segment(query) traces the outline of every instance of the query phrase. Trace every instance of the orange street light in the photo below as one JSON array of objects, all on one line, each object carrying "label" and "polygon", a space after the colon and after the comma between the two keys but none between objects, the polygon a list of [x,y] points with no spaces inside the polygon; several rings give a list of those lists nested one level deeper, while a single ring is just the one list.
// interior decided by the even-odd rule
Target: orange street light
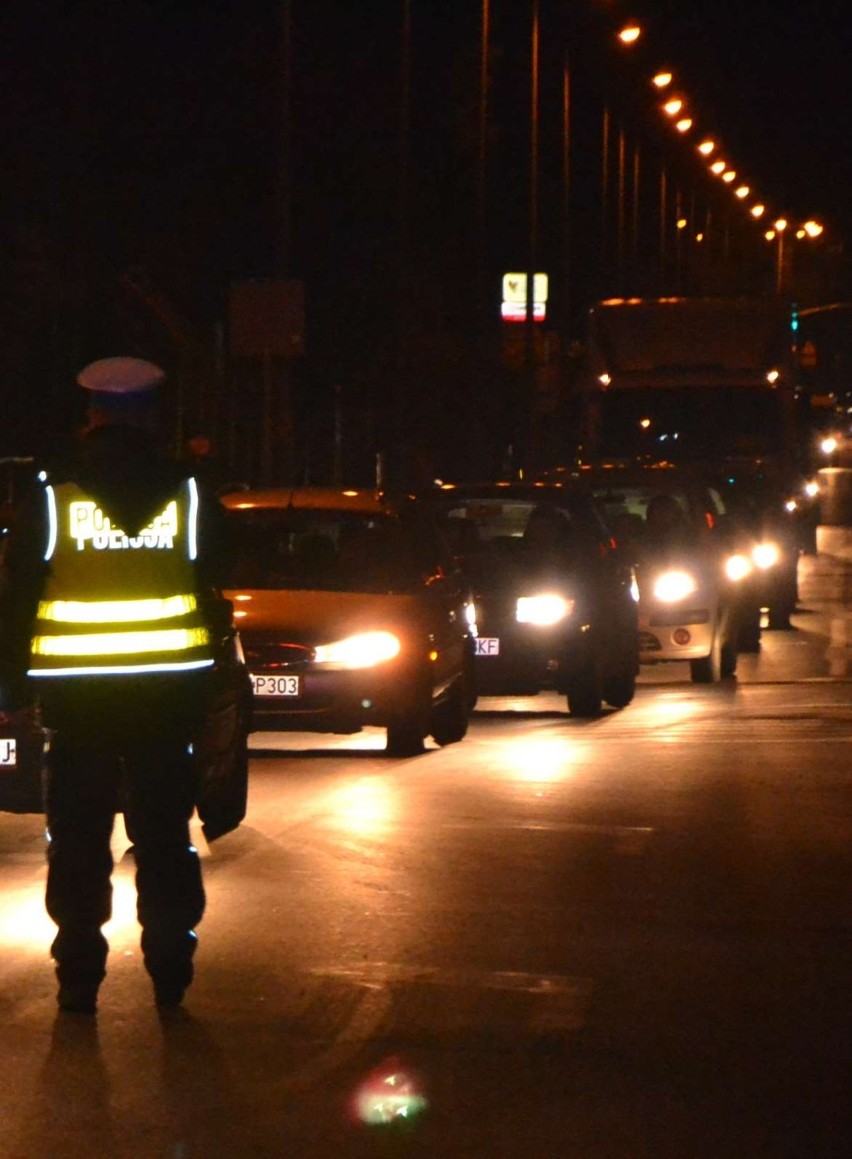
[{"label": "orange street light", "polygon": [[652,83],[659,89],[663,89],[672,83],[673,77],[673,73],[666,71],[661,71],[652,78]]},{"label": "orange street light", "polygon": [[722,179],[725,183],[729,184],[733,182],[736,178],[736,172],[732,170],[726,170],[722,175]]},{"label": "orange street light", "polygon": [[808,237],[813,238],[820,236],[824,230],[824,227],[816,221],[810,220],[804,223],[803,228]]},{"label": "orange street light", "polygon": [[714,140],[707,139],[698,145],[698,151],[705,156],[709,156],[714,150],[716,146]]},{"label": "orange street light", "polygon": [[674,98],[663,104],[663,110],[668,116],[673,117],[677,115],[682,110],[684,102],[678,98]]},{"label": "orange street light", "polygon": [[632,45],[640,38],[642,30],[638,25],[626,25],[618,34],[619,41],[627,45]]},{"label": "orange street light", "polygon": [[719,160],[710,165],[710,170],[717,175],[724,173],[727,168],[726,162]]},{"label": "orange street light", "polygon": [[692,126],[693,122],[691,118],[685,117],[676,122],[676,129],[681,133],[686,133]]},{"label": "orange street light", "polygon": [[765,204],[757,203],[751,207],[750,212],[753,217],[757,219],[762,217],[766,210]]},{"label": "orange street light", "polygon": [[746,198],[750,192],[750,188],[746,185],[740,185],[735,191],[735,196],[741,200]]}]

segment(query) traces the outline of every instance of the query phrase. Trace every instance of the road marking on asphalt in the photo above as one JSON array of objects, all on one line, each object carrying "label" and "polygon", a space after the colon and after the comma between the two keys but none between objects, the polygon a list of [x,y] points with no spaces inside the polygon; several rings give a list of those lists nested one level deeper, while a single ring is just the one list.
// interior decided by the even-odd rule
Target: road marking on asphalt
[{"label": "road marking on asphalt", "polygon": [[[318,978],[346,982],[365,992],[366,1002],[361,1004],[337,1040],[352,1041],[353,1034],[362,1039],[372,1020],[366,1010],[372,1009],[374,1017],[384,1021],[393,1006],[388,999],[392,991],[406,988],[406,999],[400,1009],[406,1024],[431,1033],[479,1030],[493,1033],[495,1028],[509,1030],[515,1035],[521,1030],[533,1035],[575,1031],[584,1025],[588,1007],[595,989],[593,979],[559,974],[538,974],[520,971],[484,971],[468,968],[421,967],[390,962],[369,962],[350,966],[314,967],[309,973]],[[416,1001],[415,994],[420,989],[422,1001]],[[435,991],[440,991],[440,1001],[435,1003]],[[481,1001],[483,995],[491,995],[491,1001]],[[370,1001],[368,994],[375,994],[377,1002]]]},{"label": "road marking on asphalt", "polygon": [[384,962],[368,962],[356,965],[317,966],[309,971],[321,988],[336,984],[349,985],[357,992],[357,1000],[348,1019],[316,1055],[304,1059],[299,1067],[288,1075],[285,1086],[294,1090],[303,1089],[357,1059],[365,1043],[396,1034],[465,1041],[480,1035],[491,1040],[502,1038],[515,1045],[520,1039],[553,1038],[579,1030],[584,1024],[596,984],[589,978],[510,971],[481,971],[470,968],[443,969]]},{"label": "road marking on asphalt", "polygon": [[598,836],[613,839],[613,852],[624,855],[635,856],[644,853],[651,838],[655,831],[653,827],[635,826],[599,825],[584,823],[537,821],[524,822],[518,821],[495,822],[484,819],[480,821],[463,821],[446,823],[440,827],[446,830],[471,830],[492,829],[520,831],[537,831]]}]

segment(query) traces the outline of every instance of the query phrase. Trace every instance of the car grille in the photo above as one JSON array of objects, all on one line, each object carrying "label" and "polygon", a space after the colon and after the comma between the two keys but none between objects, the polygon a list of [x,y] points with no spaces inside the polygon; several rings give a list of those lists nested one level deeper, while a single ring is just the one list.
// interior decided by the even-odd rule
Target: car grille
[{"label": "car grille", "polygon": [[285,671],[306,664],[314,659],[315,651],[312,647],[293,643],[271,642],[247,642],[243,639],[242,643],[248,667],[253,671]]}]

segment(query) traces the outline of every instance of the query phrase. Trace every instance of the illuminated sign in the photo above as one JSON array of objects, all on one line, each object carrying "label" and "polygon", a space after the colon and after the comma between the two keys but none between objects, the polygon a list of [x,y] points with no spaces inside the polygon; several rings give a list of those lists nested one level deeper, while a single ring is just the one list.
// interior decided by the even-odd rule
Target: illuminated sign
[{"label": "illuminated sign", "polygon": [[[527,303],[528,277],[526,273],[506,273],[502,280],[503,298],[501,306],[501,315],[506,322],[527,321]],[[534,321],[544,321],[548,294],[548,275],[544,273],[533,274],[532,315]]]}]

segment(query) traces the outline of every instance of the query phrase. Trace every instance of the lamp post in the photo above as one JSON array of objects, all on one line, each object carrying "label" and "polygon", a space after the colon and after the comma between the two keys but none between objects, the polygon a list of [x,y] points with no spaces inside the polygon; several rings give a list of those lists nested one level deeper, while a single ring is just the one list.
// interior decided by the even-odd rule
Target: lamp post
[{"label": "lamp post", "polygon": [[776,221],[775,226],[777,233],[776,276],[776,292],[780,294],[784,291],[787,278],[786,276],[787,272],[785,262],[785,248],[784,244],[787,221],[782,218]]}]

